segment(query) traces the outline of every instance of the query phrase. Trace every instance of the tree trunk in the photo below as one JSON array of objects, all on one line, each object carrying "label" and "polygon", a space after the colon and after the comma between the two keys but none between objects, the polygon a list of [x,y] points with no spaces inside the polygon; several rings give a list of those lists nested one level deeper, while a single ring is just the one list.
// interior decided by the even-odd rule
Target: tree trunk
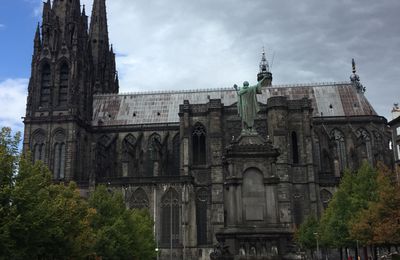
[{"label": "tree trunk", "polygon": [[339,249],[340,255],[340,259],[343,260],[343,253],[342,248]]}]

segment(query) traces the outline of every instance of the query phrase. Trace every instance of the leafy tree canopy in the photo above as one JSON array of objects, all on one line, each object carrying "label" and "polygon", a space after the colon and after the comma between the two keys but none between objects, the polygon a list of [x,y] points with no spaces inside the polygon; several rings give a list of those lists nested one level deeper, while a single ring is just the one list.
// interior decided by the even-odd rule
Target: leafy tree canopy
[{"label": "leafy tree canopy", "polygon": [[87,259],[88,257],[101,256],[105,259],[152,259],[155,255],[155,243],[152,229],[153,223],[148,213],[144,211],[126,209],[122,195],[117,192],[111,193],[103,186],[99,186],[93,193],[88,201],[81,197],[76,184],[72,182],[67,185],[61,184],[52,184],[51,175],[47,167],[40,161],[33,164],[30,156],[20,156],[18,152],[19,134],[12,136],[10,128],[2,128],[0,132],[0,259]]},{"label": "leafy tree canopy", "polygon": [[377,201],[378,194],[377,171],[368,164],[369,163],[364,162],[357,172],[353,173],[347,170],[342,179],[339,187],[328,206],[321,219],[319,228],[322,242],[325,246],[329,246],[338,248],[352,245],[356,242],[350,237],[349,228],[350,230],[350,223],[360,211],[367,208],[370,201]]}]

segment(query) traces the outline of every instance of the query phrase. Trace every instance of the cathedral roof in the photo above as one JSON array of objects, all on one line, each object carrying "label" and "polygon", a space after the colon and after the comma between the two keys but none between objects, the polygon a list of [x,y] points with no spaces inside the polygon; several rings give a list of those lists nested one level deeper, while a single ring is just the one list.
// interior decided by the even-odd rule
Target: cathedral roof
[{"label": "cathedral roof", "polygon": [[[220,99],[225,106],[230,106],[237,102],[236,91],[232,88],[224,88],[220,89],[191,90],[175,91],[143,92],[139,93],[95,95],[93,102],[93,119],[92,123],[94,126],[103,125],[129,125],[171,123],[179,123],[179,106],[184,100],[188,100],[190,104],[204,104],[209,102],[209,99]],[[330,117],[377,115],[376,113],[362,92],[357,90],[351,82],[343,82],[339,83],[328,83],[306,84],[274,86],[262,89],[262,95],[258,95],[258,101],[266,105],[268,97],[277,96],[285,96],[289,99],[300,99],[306,97],[311,99],[313,108],[313,116],[318,117],[325,116]]]}]

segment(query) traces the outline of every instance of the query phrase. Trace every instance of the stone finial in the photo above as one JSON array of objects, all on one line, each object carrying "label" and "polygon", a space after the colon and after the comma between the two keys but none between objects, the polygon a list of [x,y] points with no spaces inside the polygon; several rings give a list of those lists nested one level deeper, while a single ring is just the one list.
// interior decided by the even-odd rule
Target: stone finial
[{"label": "stone finial", "polygon": [[356,64],[354,58],[352,60],[352,76],[351,74],[350,79],[352,83],[357,90],[358,91],[362,93],[364,93],[366,89],[361,83],[360,81],[360,77],[356,73]]}]

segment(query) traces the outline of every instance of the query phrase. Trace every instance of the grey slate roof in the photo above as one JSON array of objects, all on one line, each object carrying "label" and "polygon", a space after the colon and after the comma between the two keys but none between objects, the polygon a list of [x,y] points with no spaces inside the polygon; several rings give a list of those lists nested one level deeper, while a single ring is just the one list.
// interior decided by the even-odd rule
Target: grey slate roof
[{"label": "grey slate roof", "polygon": [[[93,103],[93,126],[102,125],[108,126],[117,125],[126,125],[170,123],[175,123],[179,122],[179,106],[185,100],[189,100],[189,104],[203,104],[208,103],[209,99],[220,99],[225,106],[229,106],[233,104],[237,101],[235,89],[231,88],[224,88],[222,89],[192,90],[182,91],[170,91],[150,92],[123,94],[117,94],[95,95]],[[312,101],[314,116],[345,116],[368,115],[376,115],[376,113],[366,98],[363,93],[358,92],[352,84],[348,82],[342,83],[327,83],[296,85],[274,86],[262,89],[262,94],[258,95],[258,101],[266,105],[268,97],[275,96],[285,96],[289,99],[300,99],[306,97],[310,98]]]}]

